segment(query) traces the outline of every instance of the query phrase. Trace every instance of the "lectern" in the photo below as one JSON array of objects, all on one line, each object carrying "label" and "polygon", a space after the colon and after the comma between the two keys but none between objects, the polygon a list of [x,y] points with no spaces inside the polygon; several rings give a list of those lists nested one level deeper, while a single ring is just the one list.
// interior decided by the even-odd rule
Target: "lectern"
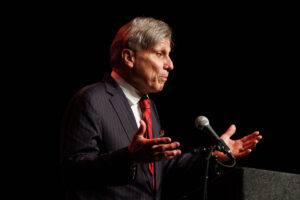
[{"label": "lectern", "polygon": [[281,172],[250,168],[243,167],[238,169],[237,167],[227,171],[217,180],[212,184],[208,186],[208,200],[273,200],[300,200],[300,174],[296,174]]}]

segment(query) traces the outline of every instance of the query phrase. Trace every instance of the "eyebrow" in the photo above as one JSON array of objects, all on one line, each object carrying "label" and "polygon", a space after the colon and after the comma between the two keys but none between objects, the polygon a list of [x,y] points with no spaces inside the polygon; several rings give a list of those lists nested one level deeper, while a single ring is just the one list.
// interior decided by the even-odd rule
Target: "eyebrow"
[{"label": "eyebrow", "polygon": [[[163,47],[156,47],[158,48],[153,47],[152,50],[155,51],[163,51],[168,52],[168,47],[167,49],[164,45]],[[171,47],[169,52],[171,52],[172,48],[171,50]]]}]

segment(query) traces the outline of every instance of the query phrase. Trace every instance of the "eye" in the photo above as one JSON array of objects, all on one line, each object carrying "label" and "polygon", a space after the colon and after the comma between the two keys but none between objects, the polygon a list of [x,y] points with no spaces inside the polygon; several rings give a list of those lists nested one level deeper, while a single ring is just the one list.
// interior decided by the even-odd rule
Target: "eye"
[{"label": "eye", "polygon": [[163,55],[163,53],[161,52],[156,52],[156,55],[159,57]]}]

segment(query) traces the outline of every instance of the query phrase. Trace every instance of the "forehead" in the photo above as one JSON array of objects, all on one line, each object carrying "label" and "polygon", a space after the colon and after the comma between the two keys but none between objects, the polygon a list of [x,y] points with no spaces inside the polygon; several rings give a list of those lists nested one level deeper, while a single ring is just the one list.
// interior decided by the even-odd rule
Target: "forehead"
[{"label": "forehead", "polygon": [[164,49],[170,51],[171,49],[171,43],[169,38],[165,38],[159,41],[159,42],[155,44],[153,48],[156,49]]}]

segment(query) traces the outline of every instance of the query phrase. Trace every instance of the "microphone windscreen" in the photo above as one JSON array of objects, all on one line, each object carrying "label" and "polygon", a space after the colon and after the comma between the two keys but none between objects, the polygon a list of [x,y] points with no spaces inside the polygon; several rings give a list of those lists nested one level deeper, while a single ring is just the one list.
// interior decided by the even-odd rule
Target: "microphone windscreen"
[{"label": "microphone windscreen", "polygon": [[198,116],[195,120],[195,124],[197,128],[198,129],[203,130],[204,127],[209,125],[209,120],[204,116]]}]

